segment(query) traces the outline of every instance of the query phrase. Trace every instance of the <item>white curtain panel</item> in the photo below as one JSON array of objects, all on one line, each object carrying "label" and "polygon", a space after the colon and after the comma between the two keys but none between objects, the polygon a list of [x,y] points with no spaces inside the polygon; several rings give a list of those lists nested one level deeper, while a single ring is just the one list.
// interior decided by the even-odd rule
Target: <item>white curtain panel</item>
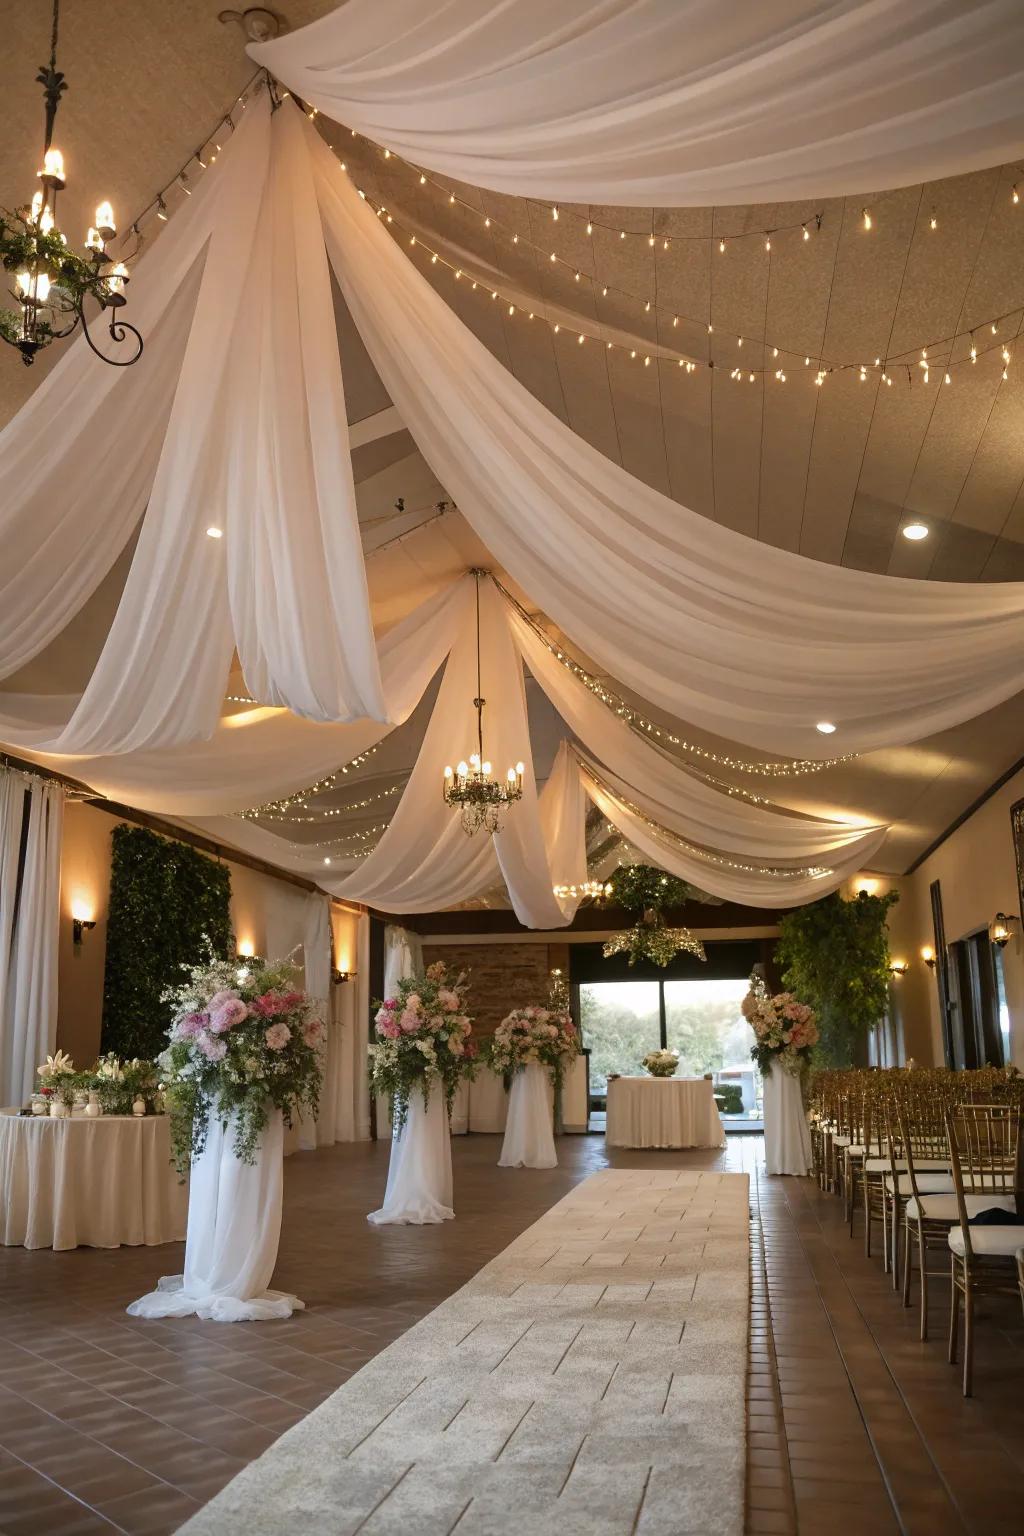
[{"label": "white curtain panel", "polygon": [[664,808],[642,801],[627,786],[580,755],[580,770],[584,790],[601,812],[647,860],[725,900],[756,907],[789,907],[814,901],[830,893],[863,866],[860,852],[855,858],[847,854],[800,868],[780,859],[770,863],[716,851],[701,844],[699,834],[685,840],[689,846],[682,846],[670,832],[664,834],[658,822]]},{"label": "white curtain panel", "polygon": [[352,0],[324,18],[270,43],[250,46],[250,55],[323,113],[437,173],[518,196],[634,206],[771,202],[893,187],[997,164],[1024,153],[1020,103],[1024,80],[1024,11],[1017,0],[799,0],[724,5],[715,0],[455,0],[426,6],[419,0]]},{"label": "white curtain panel", "polygon": [[[0,1099],[4,1105],[24,1103],[36,1083],[36,1066],[54,1049],[57,1029],[58,937],[60,920],[60,856],[63,824],[63,787],[55,783],[13,774],[2,776],[20,782],[22,794],[28,788],[27,832],[22,825],[10,797],[18,798],[18,783],[8,786],[8,793],[0,798],[0,942],[4,942],[7,956],[6,976],[0,966],[0,978],[5,982],[0,996],[0,1050],[2,1050]],[[24,863],[18,888],[13,923],[10,925],[5,900],[8,897],[9,861],[18,859],[18,847],[10,844],[10,834],[17,829],[19,843],[24,838]]]},{"label": "white curtain panel", "polygon": [[[237,188],[261,183],[268,141],[257,110],[252,108],[212,169],[133,267],[125,319],[137,326],[147,342],[141,359],[129,369],[101,365],[82,337],[69,344],[62,358],[0,434],[0,583],[0,677],[7,676],[45,648],[94,591],[128,541],[150,497],[190,333],[211,234],[234,203]],[[105,343],[101,325],[93,330],[99,345]]]},{"label": "white curtain panel", "polygon": [[569,729],[592,755],[630,786],[631,792],[658,806],[660,823],[708,846],[750,857],[824,860],[837,851],[866,863],[876,853],[887,830],[885,826],[843,823],[764,808],[709,785],[638,733],[606,706],[558,661],[530,626],[510,605],[507,609],[515,640],[530,670]]},{"label": "white curtain panel", "polygon": [[[642,483],[597,451],[540,404],[479,342],[412,264],[358,194],[326,144],[312,145],[329,254],[355,322],[386,388],[426,459],[493,556],[578,647],[627,687],[676,716],[724,737],[787,755],[814,757],[905,744],[979,714],[1020,690],[1024,649],[1024,583],[972,585],[908,580],[824,565],[716,525]],[[828,739],[814,729],[824,719],[839,727]]]},{"label": "white curtain panel", "polygon": [[[289,793],[324,776],[383,739],[391,728],[367,720],[347,725],[317,723],[297,718],[285,709],[258,706],[220,719],[211,738],[191,745],[97,757],[54,754],[52,749],[73,702],[64,697],[0,693],[0,738],[57,771],[84,780],[100,794],[158,814],[200,816],[240,810]],[[403,723],[412,712],[458,636],[471,620],[471,590],[462,579],[443,587],[383,635],[377,644],[388,714],[395,725]]]},{"label": "white curtain panel", "polygon": [[[566,919],[552,893],[552,879],[539,818],[521,660],[513,644],[503,600],[489,580],[481,580],[479,589],[481,624],[480,652],[484,710],[484,756],[492,761],[494,774],[501,779],[509,766],[524,762],[523,799],[504,816],[502,830],[493,837],[465,835],[459,814],[442,799],[445,766],[468,758],[476,748],[477,645],[475,624],[470,617],[452,649],[435,705],[412,773],[389,826],[359,869],[335,888],[335,893],[388,911],[411,912],[436,910],[482,894],[504,878],[515,912],[527,926],[545,928],[564,926]],[[463,580],[472,591],[473,576]]]}]

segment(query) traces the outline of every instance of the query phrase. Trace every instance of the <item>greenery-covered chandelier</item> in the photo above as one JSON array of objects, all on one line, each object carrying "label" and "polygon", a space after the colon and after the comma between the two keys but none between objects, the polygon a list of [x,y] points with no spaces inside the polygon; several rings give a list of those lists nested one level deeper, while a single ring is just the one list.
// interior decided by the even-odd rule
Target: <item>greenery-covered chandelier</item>
[{"label": "greenery-covered chandelier", "polygon": [[[13,213],[0,209],[0,262],[14,282],[11,292],[19,308],[0,310],[0,337],[20,351],[24,364],[32,365],[37,351],[71,334],[80,324],[90,348],[104,361],[116,366],[130,366],[143,351],[142,337],[135,328],[117,316],[124,305],[129,274],[123,261],[114,261],[106,252],[107,243],[117,234],[111,203],[103,200],[96,209],[96,223],[86,235],[86,256],[71,249],[55,222],[57,195],[66,186],[63,154],[51,144],[56,113],[67,84],[56,63],[60,0],[54,0],[49,65],[42,65],[36,78],[43,88],[45,103],[44,163],[37,174],[38,186],[30,202]],[[110,314],[108,333],[115,344],[129,343],[130,353],[120,357],[109,357],[92,342],[83,306],[89,298]]]},{"label": "greenery-covered chandelier", "polygon": [[476,582],[476,633],[477,695],[473,701],[477,716],[477,751],[471,754],[469,762],[460,761],[455,769],[447,765],[444,771],[443,794],[447,805],[461,808],[462,829],[470,836],[483,829],[492,834],[501,829],[501,810],[522,797],[524,765],[521,761],[508,769],[504,782],[490,778],[492,766],[484,757],[482,716],[485,701],[482,696],[480,618],[480,579],[486,572],[476,569],[471,572]]}]

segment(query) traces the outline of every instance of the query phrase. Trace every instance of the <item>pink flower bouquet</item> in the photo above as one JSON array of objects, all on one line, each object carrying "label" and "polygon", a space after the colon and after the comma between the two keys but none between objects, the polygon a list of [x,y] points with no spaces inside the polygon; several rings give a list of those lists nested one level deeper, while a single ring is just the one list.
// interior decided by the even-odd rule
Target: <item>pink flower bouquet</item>
[{"label": "pink flower bouquet", "polygon": [[203,1149],[211,1112],[225,1124],[233,1112],[236,1116],[233,1150],[241,1161],[253,1164],[270,1107],[280,1108],[288,1125],[298,1112],[317,1112],[326,1030],[312,999],[292,985],[295,971],[286,965],[213,961],[191,969],[187,983],[163,994],[174,1010],[168,1045],[158,1061],[166,1086],[176,1163],[182,1172]]},{"label": "pink flower bouquet", "polygon": [[541,1064],[549,1071],[556,1090],[561,1087],[566,1068],[579,1053],[580,1045],[578,1034],[569,1014],[559,1009],[536,1006],[513,1009],[499,1024],[490,1043],[488,1055],[492,1069],[503,1076],[509,1088],[514,1074],[533,1062]]},{"label": "pink flower bouquet", "polygon": [[441,1084],[449,1109],[460,1078],[474,1075],[477,1045],[471,1038],[472,1024],[466,1010],[466,973],[461,973],[452,980],[444,963],[436,961],[422,976],[401,978],[394,996],[381,1002],[375,1015],[376,1041],[370,1048],[370,1073],[372,1092],[391,1098],[394,1125],[400,1127],[405,1121],[412,1092],[420,1090],[426,1105],[432,1085]]},{"label": "pink flower bouquet", "polygon": [[809,1061],[811,1052],[819,1039],[814,1010],[787,992],[770,996],[763,981],[755,975],[751,982],[751,988],[741,1004],[741,1010],[754,1032],[756,1041],[750,1053],[764,1075],[778,1062],[788,1072],[798,1074]]}]

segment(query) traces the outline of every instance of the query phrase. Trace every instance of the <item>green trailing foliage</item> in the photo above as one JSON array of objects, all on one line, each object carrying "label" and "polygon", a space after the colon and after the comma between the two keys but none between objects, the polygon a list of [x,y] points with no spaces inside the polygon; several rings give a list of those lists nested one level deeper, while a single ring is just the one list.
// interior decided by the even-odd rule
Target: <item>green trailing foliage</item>
[{"label": "green trailing foliage", "polygon": [[711,898],[688,882],[648,864],[621,865],[611,875],[608,882],[611,888],[609,899],[627,910],[660,912],[663,908],[679,906],[689,901],[710,902],[717,905],[715,898]]},{"label": "green trailing foliage", "polygon": [[818,1065],[847,1066],[865,1061],[868,1032],[886,1015],[889,998],[889,959],[887,913],[899,896],[894,891],[880,897],[862,893],[847,901],[836,893],[786,915],[780,922],[780,936],[776,956],[786,988],[815,1010],[821,1039],[814,1056]]},{"label": "green trailing foliage", "polygon": [[125,1057],[155,1058],[165,1046],[173,1011],[162,993],[182,983],[183,969],[204,962],[211,954],[228,960],[235,954],[230,915],[230,872],[226,867],[189,846],[160,836],[146,828],[118,825],[114,830],[101,1049]]}]

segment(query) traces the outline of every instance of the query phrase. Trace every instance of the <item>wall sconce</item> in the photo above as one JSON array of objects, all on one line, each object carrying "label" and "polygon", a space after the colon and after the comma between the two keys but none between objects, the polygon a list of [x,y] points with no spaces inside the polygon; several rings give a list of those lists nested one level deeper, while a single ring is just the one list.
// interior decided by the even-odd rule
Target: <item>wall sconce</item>
[{"label": "wall sconce", "polygon": [[934,970],[936,963],[936,958],[934,949],[928,945],[924,945],[920,951],[922,960],[929,969]]},{"label": "wall sconce", "polygon": [[998,911],[989,925],[989,936],[992,943],[1003,950],[1019,926],[1019,918],[1015,915],[1008,915]]},{"label": "wall sconce", "polygon": [[354,974],[344,970],[333,969],[332,972],[332,981],[336,986],[345,983],[354,978]]},{"label": "wall sconce", "polygon": [[904,976],[909,971],[909,963],[904,960],[892,960],[889,966],[889,972],[894,979]]},{"label": "wall sconce", "polygon": [[72,921],[73,945],[76,948],[80,948],[83,942],[84,932],[93,930],[96,926],[96,921],[82,918],[74,917]]}]

